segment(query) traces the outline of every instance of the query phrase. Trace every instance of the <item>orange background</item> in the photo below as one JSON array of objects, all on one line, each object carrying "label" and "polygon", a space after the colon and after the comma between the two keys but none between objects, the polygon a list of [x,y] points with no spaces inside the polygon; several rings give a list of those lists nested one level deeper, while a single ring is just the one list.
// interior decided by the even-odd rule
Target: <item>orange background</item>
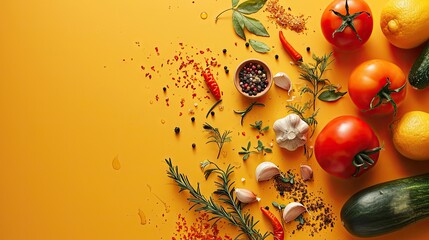
[{"label": "orange background", "polygon": [[[240,117],[232,112],[247,107],[252,101],[242,98],[234,88],[232,78],[236,65],[248,58],[258,58],[268,63],[273,73],[286,72],[296,85],[300,85],[297,68],[289,63],[290,59],[281,46],[277,36],[279,28],[267,18],[268,14],[262,11],[253,16],[264,23],[271,37],[261,38],[247,33],[248,37],[263,41],[273,48],[268,54],[259,54],[244,46],[244,41],[236,36],[231,25],[231,12],[225,13],[216,24],[213,19],[219,12],[230,7],[230,1],[209,0],[115,1],[26,1],[4,1],[0,12],[0,239],[171,239],[176,228],[177,217],[180,212],[192,222],[197,216],[189,207],[186,193],[178,193],[178,188],[167,176],[165,158],[172,158],[193,184],[200,182],[202,190],[207,196],[213,189],[212,179],[205,181],[198,162],[208,159],[225,166],[229,163],[237,167],[234,177],[237,186],[253,190],[263,200],[247,207],[260,222],[257,226],[264,232],[271,230],[270,224],[262,216],[258,208],[274,201],[286,203],[272,187],[272,182],[256,183],[253,170],[262,161],[273,161],[284,171],[298,169],[300,164],[306,163],[314,168],[314,181],[309,183],[309,191],[322,190],[321,196],[332,206],[337,217],[335,228],[316,235],[314,239],[353,239],[340,224],[339,213],[342,205],[355,191],[376,183],[427,172],[429,168],[429,162],[416,162],[403,158],[394,150],[388,128],[390,117],[369,117],[358,114],[348,95],[336,103],[318,103],[319,108],[317,134],[329,120],[336,116],[348,114],[361,116],[374,128],[384,146],[378,164],[369,172],[358,179],[340,180],[330,176],[320,169],[314,157],[307,161],[302,154],[302,149],[292,152],[281,149],[274,143],[272,154],[251,156],[245,163],[238,154],[238,149],[249,141],[256,145],[256,133],[248,125],[258,120],[271,127],[275,120],[285,116],[288,97],[285,91],[273,86],[266,97],[257,100],[267,105],[263,108],[256,107],[246,118],[244,126],[240,126]],[[394,62],[407,73],[422,48],[403,50],[390,46],[379,28],[380,11],[384,1],[370,0],[369,4],[374,18],[374,29],[370,40],[358,51],[347,53],[334,52],[335,61],[326,75],[332,82],[340,84],[346,89],[348,76],[355,66],[365,60],[380,58]],[[194,93],[200,98],[192,98],[190,89],[174,87],[172,77],[180,75],[175,64],[169,66],[165,63],[179,53],[191,56],[203,65],[205,57],[214,57],[222,67],[213,69],[223,92],[223,110],[216,109],[216,115],[205,120],[205,114],[215,100],[204,98],[207,89],[200,78]],[[334,51],[322,36],[319,24],[321,14],[330,1],[280,1],[280,5],[292,8],[291,14],[309,16],[306,32],[300,34],[283,29],[287,38],[303,55],[307,63],[312,58],[304,49],[311,46],[311,52],[319,56]],[[205,121],[223,130],[233,130],[232,143],[226,143],[220,159],[216,160],[217,147],[213,144],[205,144],[208,135],[201,128]],[[398,114],[413,110],[428,111],[429,90],[417,91],[408,87],[408,95]],[[399,231],[375,239],[427,239],[426,220]],[[260,140],[267,146],[276,140],[271,128]],[[235,229],[221,223],[221,233],[237,234]],[[308,233],[299,232],[288,239],[308,239]],[[212,51],[201,55],[195,53],[208,48]],[[200,12],[209,14],[206,20],[200,19]],[[178,136],[173,132],[176,126],[182,129]],[[222,66],[227,66],[231,73],[225,74]],[[165,94],[162,90],[165,85],[169,87]],[[191,124],[191,115],[197,119]]]}]

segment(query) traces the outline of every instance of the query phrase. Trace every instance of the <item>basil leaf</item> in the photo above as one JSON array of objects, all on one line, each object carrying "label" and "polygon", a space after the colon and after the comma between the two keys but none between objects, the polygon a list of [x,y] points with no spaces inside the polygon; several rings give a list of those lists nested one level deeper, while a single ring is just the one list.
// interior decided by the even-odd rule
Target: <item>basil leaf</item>
[{"label": "basil leaf", "polygon": [[245,34],[244,31],[244,26],[243,15],[236,11],[233,11],[232,17],[232,21],[234,29],[237,35],[241,38],[245,40],[246,40]]},{"label": "basil leaf", "polygon": [[251,39],[250,38],[249,43],[256,52],[261,53],[265,53],[269,51],[270,51],[270,47],[268,46],[264,43],[256,40]]},{"label": "basil leaf", "polygon": [[232,8],[236,7],[239,2],[239,0],[232,0]]},{"label": "basil leaf", "polygon": [[237,10],[244,14],[252,14],[258,12],[265,4],[267,0],[248,0],[238,5]]},{"label": "basil leaf", "polygon": [[339,99],[347,93],[348,92],[340,92],[333,90],[326,90],[322,92],[318,97],[319,100],[327,102],[331,102],[335,101]]},{"label": "basil leaf", "polygon": [[269,36],[269,34],[265,28],[259,20],[243,15],[241,15],[244,23],[244,26],[252,33],[259,36]]}]

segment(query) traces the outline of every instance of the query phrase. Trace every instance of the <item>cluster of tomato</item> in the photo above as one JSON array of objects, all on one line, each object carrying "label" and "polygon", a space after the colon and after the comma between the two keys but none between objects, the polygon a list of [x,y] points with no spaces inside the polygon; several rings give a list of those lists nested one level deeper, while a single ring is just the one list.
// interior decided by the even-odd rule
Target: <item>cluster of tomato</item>
[{"label": "cluster of tomato", "polygon": [[[314,150],[317,161],[324,170],[337,177],[346,178],[361,175],[375,165],[379,157],[380,143],[372,128],[364,121],[354,116],[341,116],[329,122],[319,134],[315,142]],[[358,109],[369,114],[396,114],[397,106],[402,103],[406,95],[406,77],[402,70],[395,64],[385,60],[378,59],[364,62],[355,68],[350,76],[348,84],[348,91],[351,99]],[[373,20],[371,11],[367,3],[362,0],[334,0],[325,10],[321,18],[321,26],[324,37],[336,48],[341,51],[349,51],[360,47],[370,38],[373,28]]]}]

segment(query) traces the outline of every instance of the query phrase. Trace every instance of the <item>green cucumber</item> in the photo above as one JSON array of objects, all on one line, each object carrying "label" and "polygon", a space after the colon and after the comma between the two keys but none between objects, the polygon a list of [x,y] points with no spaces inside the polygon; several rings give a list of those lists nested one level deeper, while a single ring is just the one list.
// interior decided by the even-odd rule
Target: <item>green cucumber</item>
[{"label": "green cucumber", "polygon": [[412,223],[424,218],[429,217],[429,173],[421,175],[400,179],[378,184],[364,189],[356,193],[348,199],[341,209],[341,219],[343,224],[347,231],[356,236],[363,237],[373,237],[392,232],[400,229]]},{"label": "green cucumber", "polygon": [[418,89],[423,89],[429,86],[429,41],[428,41],[425,47],[416,60],[412,66],[409,73],[408,78],[410,85]]}]

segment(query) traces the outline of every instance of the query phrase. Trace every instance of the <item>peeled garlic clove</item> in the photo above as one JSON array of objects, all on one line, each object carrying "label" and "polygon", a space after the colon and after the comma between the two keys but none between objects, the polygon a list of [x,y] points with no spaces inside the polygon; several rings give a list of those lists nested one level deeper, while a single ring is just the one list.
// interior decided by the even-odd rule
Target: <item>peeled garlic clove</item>
[{"label": "peeled garlic clove", "polygon": [[261,162],[256,168],[256,178],[258,182],[260,181],[264,181],[268,180],[277,175],[280,174],[280,170],[279,169],[274,163],[270,162]]},{"label": "peeled garlic clove", "polygon": [[301,178],[305,181],[310,180],[313,176],[313,171],[311,167],[307,165],[302,165],[300,166]]},{"label": "peeled garlic clove", "polygon": [[286,223],[287,223],[294,220],[300,215],[306,211],[306,208],[300,203],[296,202],[292,202],[287,205],[286,206],[283,211],[283,218],[285,222]]},{"label": "peeled garlic clove", "polygon": [[284,89],[289,92],[287,93],[289,94],[292,89],[292,83],[289,77],[286,73],[282,72],[280,72],[273,76],[273,78],[275,85],[283,89]]},{"label": "peeled garlic clove", "polygon": [[235,188],[235,193],[238,200],[243,203],[250,203],[261,200],[259,199],[261,198],[257,198],[255,194],[251,191],[243,188]]}]

